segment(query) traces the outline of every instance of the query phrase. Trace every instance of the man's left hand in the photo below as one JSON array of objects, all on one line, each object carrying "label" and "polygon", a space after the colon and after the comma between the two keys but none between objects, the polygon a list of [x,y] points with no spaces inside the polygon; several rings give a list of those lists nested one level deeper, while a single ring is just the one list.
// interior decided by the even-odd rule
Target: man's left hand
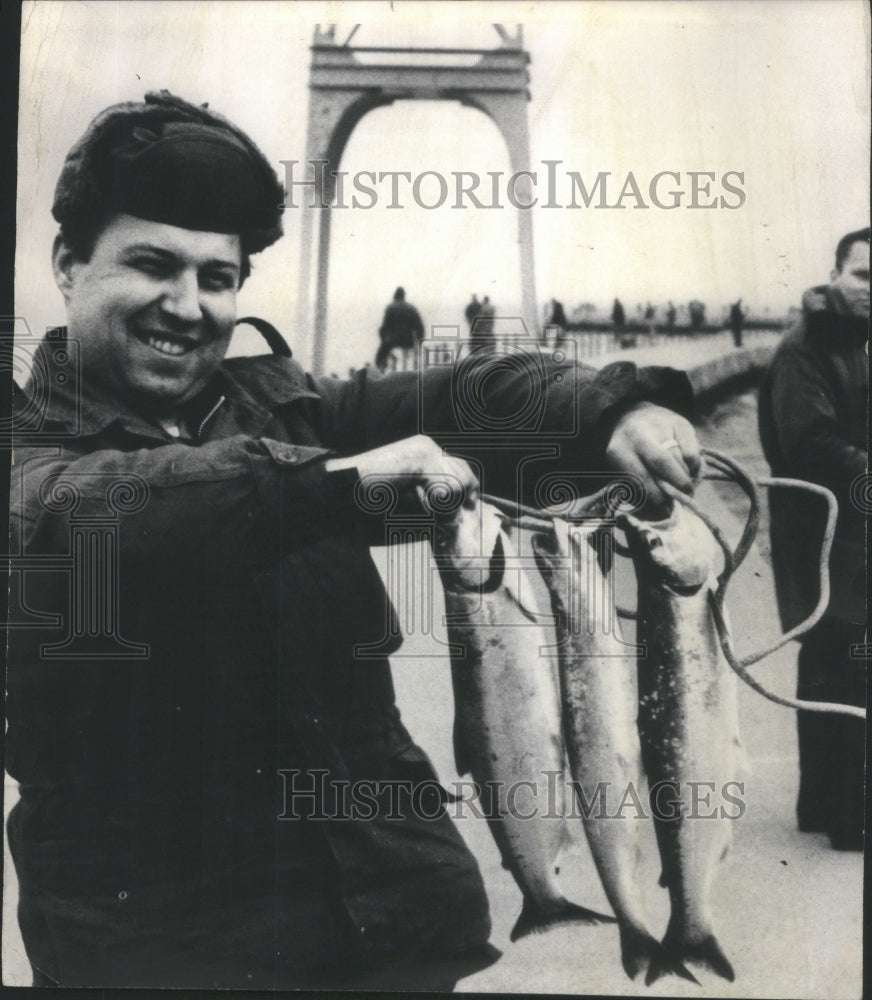
[{"label": "man's left hand", "polygon": [[641,480],[646,492],[645,501],[641,509],[649,516],[662,515],[670,506],[670,500],[658,486],[658,481],[668,483],[685,493],[692,494],[700,468],[700,446],[693,428],[687,420],[670,410],[651,403],[643,402],[636,405],[621,416],[614,428],[606,450],[606,459],[611,468],[636,475]]}]

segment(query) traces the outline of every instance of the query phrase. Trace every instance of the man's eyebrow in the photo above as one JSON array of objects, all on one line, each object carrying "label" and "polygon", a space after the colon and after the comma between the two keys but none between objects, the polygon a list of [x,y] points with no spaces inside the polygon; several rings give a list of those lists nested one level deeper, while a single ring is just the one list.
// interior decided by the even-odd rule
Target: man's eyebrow
[{"label": "man's eyebrow", "polygon": [[[150,253],[168,260],[181,260],[183,255],[158,245],[147,243],[136,243],[124,248],[124,254],[129,255],[140,253]],[[222,267],[236,272],[240,271],[240,266],[236,261],[222,258],[214,258],[202,262],[201,267]]]},{"label": "man's eyebrow", "polygon": [[145,243],[136,243],[123,248],[125,253],[149,252],[164,257],[174,258],[178,256],[176,253],[161,246]]},{"label": "man's eyebrow", "polygon": [[240,266],[237,262],[226,259],[216,258],[203,262],[203,267],[215,267],[224,268],[235,271],[240,271]]}]

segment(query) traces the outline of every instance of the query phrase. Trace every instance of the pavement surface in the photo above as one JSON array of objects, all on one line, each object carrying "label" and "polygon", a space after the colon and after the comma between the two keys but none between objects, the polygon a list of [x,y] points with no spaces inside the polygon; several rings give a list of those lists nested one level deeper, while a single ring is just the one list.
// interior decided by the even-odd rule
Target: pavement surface
[{"label": "pavement surface", "polygon": [[[784,998],[839,1000],[861,996],[863,855],[832,851],[825,836],[798,833],[793,812],[798,782],[795,713],[768,702],[740,683],[740,726],[752,770],[746,778],[745,814],[733,823],[733,848],[714,886],[712,901],[719,938],[736,971],[735,984],[700,971],[700,987],[669,977],[648,988],[630,981],[621,969],[617,931],[612,925],[563,927],[510,944],[509,933],[521,909],[521,895],[502,862],[485,822],[459,808],[457,826],[479,862],[490,899],[494,929],[491,941],[503,954],[491,967],[458,980],[457,992]],[[407,727],[430,755],[445,785],[457,780],[452,751],[453,702],[440,595],[413,594],[395,601],[409,637],[393,664],[398,701]],[[740,655],[764,646],[778,631],[765,513],[757,543],[732,582],[727,597],[735,644]],[[768,474],[757,445],[755,400],[750,392],[726,402],[699,431],[703,442],[728,453],[760,475]],[[594,909],[609,910],[578,821],[571,844],[561,860],[560,882],[567,897]],[[7,849],[4,870],[3,927],[3,983],[29,986],[30,976],[15,917],[17,886]],[[737,489],[708,483],[699,490],[700,502],[733,541],[740,535],[745,506]],[[641,883],[653,933],[661,935],[668,918],[668,894],[658,886],[659,864],[652,834],[646,848]],[[779,693],[793,694],[797,645],[792,643],[752,669],[760,681]],[[384,573],[391,558],[400,578],[416,579],[414,563],[426,562],[429,553],[421,544],[390,551],[374,550]],[[621,559],[618,566],[623,592],[633,589],[629,568]],[[694,358],[671,356],[668,363],[685,368],[701,361],[698,346]],[[16,800],[15,784],[7,778],[5,802],[7,813]],[[434,628],[422,627],[430,613]]]}]

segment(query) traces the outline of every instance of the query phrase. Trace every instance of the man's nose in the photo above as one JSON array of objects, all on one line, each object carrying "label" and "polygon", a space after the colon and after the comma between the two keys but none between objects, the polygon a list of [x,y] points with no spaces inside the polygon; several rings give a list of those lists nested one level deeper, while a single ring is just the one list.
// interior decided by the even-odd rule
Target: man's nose
[{"label": "man's nose", "polygon": [[174,276],[164,295],[162,304],[164,311],[182,321],[189,323],[198,322],[201,318],[202,314],[198,276],[195,271],[184,271]]}]

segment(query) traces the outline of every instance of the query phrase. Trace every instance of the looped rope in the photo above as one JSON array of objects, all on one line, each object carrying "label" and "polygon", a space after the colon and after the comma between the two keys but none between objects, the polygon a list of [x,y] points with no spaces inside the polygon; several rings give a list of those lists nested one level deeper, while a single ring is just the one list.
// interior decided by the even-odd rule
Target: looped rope
[{"label": "looped rope", "polygon": [[718,578],[717,598],[722,600],[727,584],[735,569],[736,565],[734,555],[720,529],[710,517],[703,511],[695,501],[668,483],[658,481],[658,485],[663,492],[672,499],[681,503],[693,512],[706,526],[712,534],[722,550],[724,561],[724,568]]},{"label": "looped rope", "polygon": [[710,601],[722,651],[731,669],[750,687],[768,700],[786,707],[806,711],[842,714],[866,720],[864,708],[838,703],[800,700],[781,696],[771,692],[747,672],[746,667],[761,660],[797,637],[809,631],[823,616],[829,603],[830,594],[828,564],[836,524],[837,504],[834,495],[825,488],[799,480],[776,478],[767,478],[756,480],[759,486],[794,488],[813,493],[824,498],[828,506],[827,521],[822,542],[819,566],[820,594],[817,605],[809,617],[762,650],[739,660],[734,652],[723,608],[724,591],[730,576],[750,547],[751,523],[755,534],[759,518],[759,502],[754,484],[738,464],[714,453],[715,460],[721,471],[730,469],[752,499],[752,511],[736,553],[730,553],[725,541],[719,531],[713,530],[713,524],[691,499],[667,484],[659,484],[667,494],[690,509],[706,523],[724,552],[725,560],[730,567],[719,578],[718,590],[712,595]]},{"label": "looped rope", "polygon": [[[718,579],[718,589],[711,596],[711,607],[722,651],[731,669],[751,688],[768,700],[786,707],[811,712],[828,712],[866,719],[865,709],[839,703],[808,701],[784,697],[771,692],[747,672],[747,668],[811,629],[821,620],[829,603],[830,590],[828,564],[837,519],[837,501],[829,490],[805,481],[780,478],[760,478],[755,482],[737,461],[713,449],[701,449],[712,471],[702,478],[714,481],[734,482],[744,490],[749,499],[749,511],[743,531],[735,550],[731,549],[720,529],[695,501],[668,483],[658,480],[658,486],[666,495],[690,509],[708,528],[722,550],[725,565]],[[826,501],[828,510],[819,563],[820,593],[818,603],[809,617],[762,650],[739,660],[734,651],[724,612],[724,595],[730,579],[749,552],[758,531],[760,504],[758,486],[769,488],[795,488],[816,494]],[[496,507],[517,527],[533,531],[554,531],[554,520],[561,515],[546,509],[542,510],[490,495],[483,494],[482,499]],[[600,506],[603,513],[612,513],[616,506],[609,503],[609,486],[580,501],[576,512],[593,513]],[[636,619],[636,613],[619,607],[616,612],[623,618]],[[629,550],[615,540],[614,547],[618,554],[629,555]]]},{"label": "looped rope", "polygon": [[733,555],[734,571],[743,562],[758,533],[760,504],[759,492],[754,482],[741,466],[728,456],[712,449],[703,449],[702,453],[712,467],[720,472],[724,481],[732,481],[740,485],[747,495],[750,503],[748,515],[742,536]]}]

